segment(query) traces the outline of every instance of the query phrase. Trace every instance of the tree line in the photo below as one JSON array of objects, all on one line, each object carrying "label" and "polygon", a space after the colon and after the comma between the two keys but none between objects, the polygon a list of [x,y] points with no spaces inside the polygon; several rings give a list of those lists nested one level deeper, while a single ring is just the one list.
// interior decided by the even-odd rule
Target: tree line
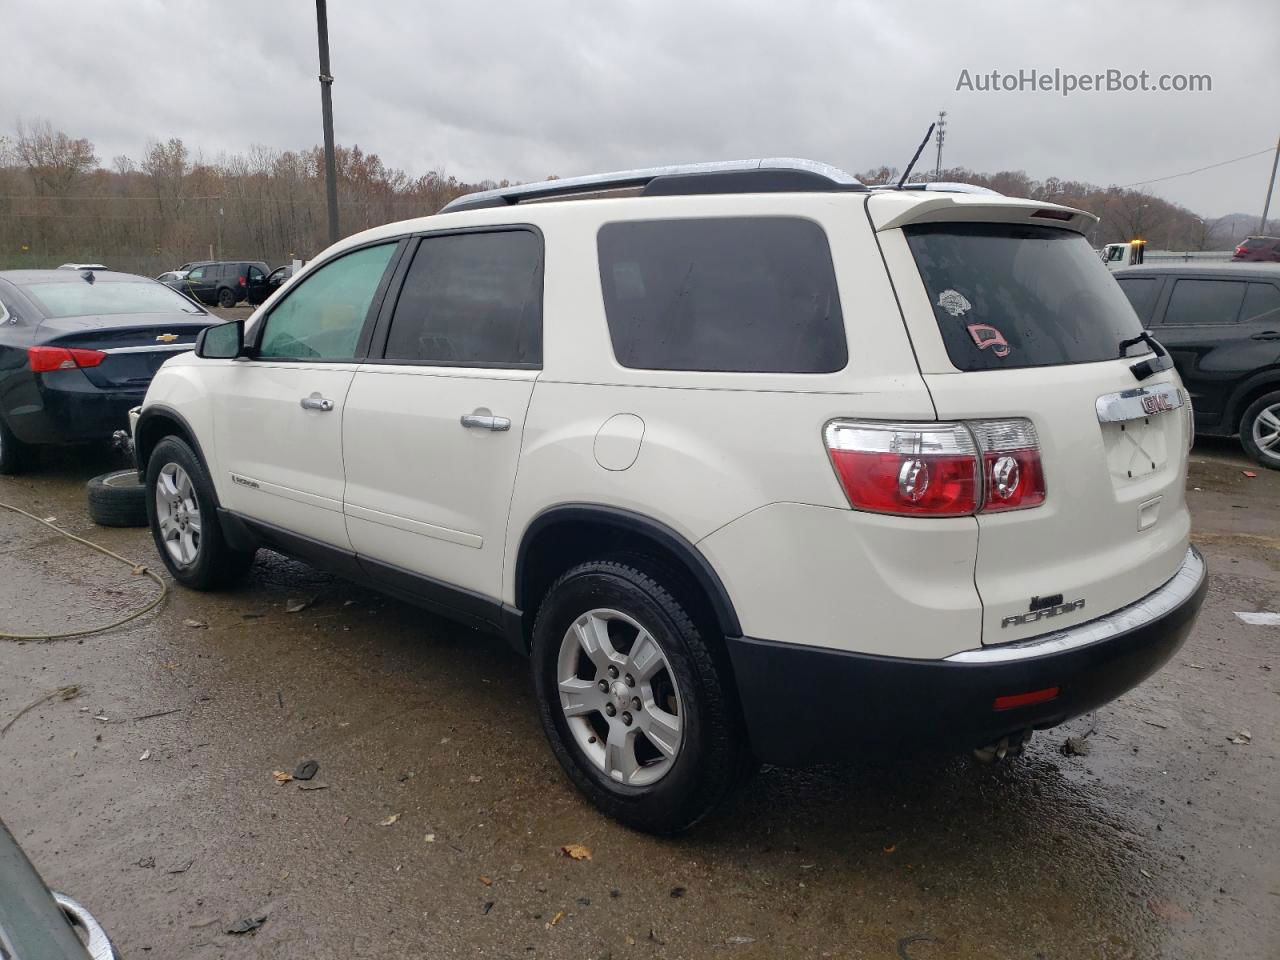
[{"label": "tree line", "polygon": [[[12,135],[0,135],[0,269],[55,266],[64,261],[101,262],[124,271],[155,274],[195,258],[250,258],[277,264],[296,258],[308,259],[327,245],[323,152],[319,146],[297,151],[260,147],[207,160],[178,138],[148,141],[138,159],[120,154],[104,165],[89,139],[74,137],[43,120],[18,124]],[[1060,203],[1088,210],[1103,219],[1088,235],[1095,245],[1134,238],[1146,238],[1152,249],[1204,250],[1228,248],[1238,237],[1236,223],[1210,220],[1144,191],[1057,179],[1035,180],[1020,170],[985,174],[962,168],[945,169],[943,179],[977,184],[1010,195]],[[432,214],[456,196],[509,183],[466,183],[437,170],[413,177],[357,146],[336,149],[341,233],[345,235],[388,222]],[[860,176],[868,184],[892,182],[900,175],[891,167],[879,167]]]}]

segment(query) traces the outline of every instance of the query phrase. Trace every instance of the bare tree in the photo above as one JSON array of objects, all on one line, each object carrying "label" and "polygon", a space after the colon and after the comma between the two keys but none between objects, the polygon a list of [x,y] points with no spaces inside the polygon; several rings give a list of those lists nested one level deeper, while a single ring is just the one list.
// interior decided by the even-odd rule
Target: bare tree
[{"label": "bare tree", "polygon": [[16,151],[21,161],[27,168],[35,184],[38,193],[60,197],[67,195],[97,164],[93,144],[85,138],[73,139],[61,131],[55,131],[47,120],[39,120],[28,125],[20,120],[17,125]]}]

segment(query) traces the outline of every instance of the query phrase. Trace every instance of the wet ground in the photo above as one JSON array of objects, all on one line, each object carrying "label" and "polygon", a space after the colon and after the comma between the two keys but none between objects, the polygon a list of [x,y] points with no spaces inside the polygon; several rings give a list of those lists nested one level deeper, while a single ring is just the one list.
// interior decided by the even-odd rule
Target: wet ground
[{"label": "wet ground", "polygon": [[[958,759],[801,771],[767,768],[719,815],[682,839],[656,840],[605,821],[572,790],[551,756],[539,728],[525,665],[497,642],[264,552],[243,588],[214,595],[175,590],[160,610],[124,627],[77,641],[0,643],[0,726],[18,716],[0,740],[0,813],[50,883],[87,903],[130,958],[686,957],[981,958],[1273,958],[1280,954],[1280,627],[1245,625],[1235,611],[1280,610],[1280,474],[1250,467],[1230,442],[1198,446],[1190,480],[1195,533],[1213,571],[1209,598],[1191,640],[1158,676],[1111,706],[1033,739],[1027,758],[997,769]],[[62,630],[112,619],[149,596],[152,584],[25,519],[0,510],[0,631]],[[147,531],[96,529],[86,517],[82,482],[112,465],[102,456],[50,456],[37,474],[0,479],[0,499],[158,567]],[[310,789],[273,779],[308,759],[320,762]],[[74,684],[80,693],[18,713],[42,695]],[[1085,737],[1087,756],[1063,756],[1066,736]],[[264,917],[256,933],[227,933],[238,921]],[[568,859],[562,845],[586,845],[591,860]]]}]

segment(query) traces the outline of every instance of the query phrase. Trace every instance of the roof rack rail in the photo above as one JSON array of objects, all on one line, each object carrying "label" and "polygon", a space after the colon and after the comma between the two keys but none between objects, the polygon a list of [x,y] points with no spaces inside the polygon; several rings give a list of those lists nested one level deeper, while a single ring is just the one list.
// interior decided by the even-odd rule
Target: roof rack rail
[{"label": "roof rack rail", "polygon": [[645,196],[729,193],[866,191],[866,187],[845,171],[823,163],[795,158],[769,158],[674,165],[630,170],[522,184],[464,195],[448,203],[440,212],[455,212],[615,190],[641,188]]},{"label": "roof rack rail", "polygon": [[897,190],[912,191],[941,192],[991,195],[1002,196],[999,192],[985,187],[959,182],[935,182],[909,183],[899,187],[894,183],[871,185],[869,189],[876,192]]}]

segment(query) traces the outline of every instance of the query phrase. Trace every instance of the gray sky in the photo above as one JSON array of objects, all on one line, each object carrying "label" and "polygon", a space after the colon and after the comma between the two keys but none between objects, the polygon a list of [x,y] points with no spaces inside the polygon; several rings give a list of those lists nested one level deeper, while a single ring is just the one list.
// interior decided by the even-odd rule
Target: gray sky
[{"label": "gray sky", "polygon": [[[660,163],[758,156],[804,156],[858,171],[883,163],[903,167],[938,108],[950,111],[944,164],[1122,184],[1181,172],[1274,146],[1280,131],[1280,4],[1272,0],[1074,3],[1013,2],[877,4],[855,0],[545,0],[503,3],[480,0],[329,0],[337,139],[373,152],[414,175],[435,167],[463,178],[533,179]],[[207,158],[259,144],[284,149],[321,141],[314,6],[306,0],[58,0],[0,0],[6,42],[0,96],[0,129],[37,117],[94,142],[104,166],[118,153],[138,157],[149,138],[181,137]],[[955,90],[961,73],[1040,71],[1211,74],[1212,93],[971,92]],[[1264,156],[1151,186],[1154,192],[1206,215],[1261,211],[1271,157]]]}]

